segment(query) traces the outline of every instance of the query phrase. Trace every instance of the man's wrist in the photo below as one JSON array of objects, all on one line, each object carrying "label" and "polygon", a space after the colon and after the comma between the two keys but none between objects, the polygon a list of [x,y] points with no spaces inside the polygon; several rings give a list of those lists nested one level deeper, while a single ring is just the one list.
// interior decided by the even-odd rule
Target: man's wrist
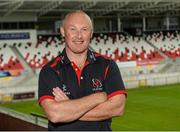
[{"label": "man's wrist", "polygon": [[100,92],[93,94],[97,97],[95,97],[98,102],[99,100],[99,103],[102,103],[106,101],[107,99],[107,94],[104,92]]}]

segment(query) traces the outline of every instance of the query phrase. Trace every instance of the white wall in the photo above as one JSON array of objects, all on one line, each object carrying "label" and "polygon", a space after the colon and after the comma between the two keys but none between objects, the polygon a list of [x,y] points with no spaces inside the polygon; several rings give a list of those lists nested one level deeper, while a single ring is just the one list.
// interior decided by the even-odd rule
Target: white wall
[{"label": "white wall", "polygon": [[136,88],[145,86],[149,86],[166,85],[171,84],[180,83],[180,73],[167,73],[161,74],[155,73],[155,74],[139,75],[133,76],[129,76],[123,77],[123,80],[126,88]]}]

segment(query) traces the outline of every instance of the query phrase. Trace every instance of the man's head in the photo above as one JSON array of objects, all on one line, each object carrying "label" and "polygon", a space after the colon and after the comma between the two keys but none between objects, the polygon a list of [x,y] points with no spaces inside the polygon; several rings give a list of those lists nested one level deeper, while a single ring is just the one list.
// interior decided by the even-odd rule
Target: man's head
[{"label": "man's head", "polygon": [[63,21],[63,23],[60,29],[62,35],[65,39],[66,43],[66,51],[71,52],[78,54],[82,53],[87,50],[91,37],[92,37],[93,29],[92,23],[90,18],[85,12],[81,11],[77,10],[79,11],[74,11],[70,13],[68,13],[65,17]]}]

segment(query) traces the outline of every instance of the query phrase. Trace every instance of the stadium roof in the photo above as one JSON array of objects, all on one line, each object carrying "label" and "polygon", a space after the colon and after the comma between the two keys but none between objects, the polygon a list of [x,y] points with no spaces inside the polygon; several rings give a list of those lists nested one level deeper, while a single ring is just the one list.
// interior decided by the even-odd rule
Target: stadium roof
[{"label": "stadium roof", "polygon": [[63,15],[69,11],[71,10],[75,10],[79,9],[84,10],[88,13],[93,17],[105,17],[110,16],[115,14],[121,16],[132,16],[137,15],[146,16],[163,15],[168,13],[170,15],[179,15],[180,13],[180,0],[0,0],[0,15],[5,17],[11,15],[9,14],[18,13],[31,13],[36,14],[37,18],[46,17],[53,17],[61,15],[59,14]]}]

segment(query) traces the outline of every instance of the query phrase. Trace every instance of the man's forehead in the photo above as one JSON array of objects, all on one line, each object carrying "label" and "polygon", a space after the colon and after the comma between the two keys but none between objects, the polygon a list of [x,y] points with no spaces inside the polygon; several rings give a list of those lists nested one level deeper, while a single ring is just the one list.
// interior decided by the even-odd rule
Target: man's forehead
[{"label": "man's forehead", "polygon": [[84,13],[78,13],[80,12],[76,13],[72,13],[67,16],[66,15],[65,21],[69,20],[69,21],[73,19],[77,19],[75,20],[81,19],[86,20],[90,22],[91,21],[89,17]]},{"label": "man's forehead", "polygon": [[64,20],[64,24],[66,25],[66,24],[70,25],[68,24],[74,25],[76,23],[80,22],[82,25],[84,21],[85,24],[86,22],[88,27],[89,25],[92,26],[92,23],[90,18],[86,13],[82,12],[74,12],[72,13],[71,13],[67,15],[66,16]]},{"label": "man's forehead", "polygon": [[89,17],[85,12],[81,11],[73,11],[75,12],[68,13],[65,17],[65,19],[72,16],[77,15],[85,16]]}]

